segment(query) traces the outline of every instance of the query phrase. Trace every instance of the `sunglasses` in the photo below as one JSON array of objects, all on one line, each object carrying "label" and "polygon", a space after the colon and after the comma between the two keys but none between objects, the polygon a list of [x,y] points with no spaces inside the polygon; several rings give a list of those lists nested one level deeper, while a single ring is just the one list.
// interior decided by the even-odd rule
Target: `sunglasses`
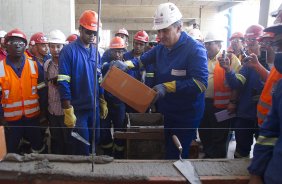
[{"label": "sunglasses", "polygon": [[89,35],[93,35],[96,36],[97,34],[97,32],[95,31],[90,30],[83,28],[85,34]]},{"label": "sunglasses", "polygon": [[8,41],[7,44],[13,46],[25,47],[26,45],[26,43],[22,41]]}]

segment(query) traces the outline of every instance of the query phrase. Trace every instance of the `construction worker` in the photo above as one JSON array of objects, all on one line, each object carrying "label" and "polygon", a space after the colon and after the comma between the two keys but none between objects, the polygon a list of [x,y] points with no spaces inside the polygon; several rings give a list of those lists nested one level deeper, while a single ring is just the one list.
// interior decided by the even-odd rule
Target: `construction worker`
[{"label": "construction worker", "polygon": [[158,6],[154,16],[154,25],[153,29],[157,30],[161,43],[149,51],[144,53],[140,58],[136,58],[130,61],[124,62],[117,62],[113,64],[123,70],[134,67],[155,63],[155,69],[156,84],[153,88],[158,93],[156,98],[159,112],[163,114],[164,118],[164,126],[166,153],[166,159],[179,159],[179,152],[172,140],[172,135],[176,135],[182,144],[183,149],[182,158],[188,158],[190,145],[196,135],[196,131],[202,118],[204,106],[204,92],[207,86],[208,73],[207,66],[207,56],[206,51],[203,45],[186,34],[182,29],[182,15],[176,5],[170,2],[161,4]]},{"label": "construction worker", "polygon": [[4,44],[5,38],[4,38],[6,34],[7,33],[3,30],[0,30],[0,60],[3,60],[7,55],[7,53],[5,49]]},{"label": "construction worker", "polygon": [[230,47],[232,48],[233,54],[235,54],[238,59],[242,62],[243,58],[244,60],[244,55],[241,53],[243,52],[245,48],[244,47],[245,45],[244,34],[240,32],[234,32],[229,39],[230,43],[231,43]]},{"label": "construction worker", "polygon": [[50,51],[52,58],[48,60],[44,63],[45,80],[48,84],[48,116],[51,138],[51,154],[67,154],[67,144],[68,136],[70,136],[70,131],[67,130],[64,121],[64,113],[61,104],[58,86],[57,81],[58,75],[59,55],[66,41],[65,35],[59,30],[54,30],[49,33],[49,37],[48,39]]},{"label": "construction worker", "polygon": [[[266,77],[262,75],[264,75],[264,71],[260,72],[257,68],[249,67],[253,63],[257,63],[259,66],[260,64],[256,54],[260,54],[258,53],[253,53],[249,56],[249,60],[244,63],[238,74],[236,74],[230,70],[230,66],[228,58],[220,63],[225,72],[226,79],[231,89],[239,91],[238,96],[238,101],[236,115],[236,120],[234,124],[235,131],[236,145],[236,149],[234,155],[235,158],[249,158],[252,144],[253,144],[253,138],[258,136],[257,116],[256,108],[258,100],[263,88]],[[252,35],[247,38],[257,40],[263,34],[263,30],[262,26],[256,25],[251,25],[246,31],[246,35]],[[247,41],[247,48],[251,49],[256,46],[257,42],[251,42]],[[253,49],[254,51],[257,49]],[[252,52],[248,51],[250,53]]]},{"label": "construction worker", "polygon": [[272,69],[275,55],[274,51],[271,45],[273,43],[273,39],[275,35],[274,33],[268,32],[264,32],[263,34],[258,40],[260,47],[260,51],[266,55],[266,62],[268,65],[270,69]]},{"label": "construction worker", "polygon": [[4,119],[6,122],[5,132],[7,143],[7,151],[11,153],[19,153],[18,148],[21,139],[24,137],[31,143],[31,152],[36,153],[40,153],[44,150],[44,146],[42,142],[42,135],[39,126],[39,117],[40,111],[38,99],[37,88],[38,71],[36,62],[26,57],[24,53],[27,42],[26,36],[20,29],[13,29],[5,35],[5,46],[7,50],[7,55],[6,59],[0,61],[0,84],[2,91],[2,101],[1,99],[4,115]]},{"label": "construction worker", "polygon": [[[282,150],[281,152],[282,144],[282,128],[281,130],[282,123],[281,115],[282,109],[282,81],[278,80],[277,84],[272,89],[272,107],[270,111],[260,129],[259,136],[256,143],[254,148],[252,162],[248,168],[250,175],[250,179],[249,184],[278,184],[282,183],[281,171],[282,167],[282,156],[281,158]],[[279,74],[282,75],[282,10],[282,3],[277,11],[278,13],[277,17],[273,25],[269,27],[264,30],[266,32],[271,32],[276,33],[272,45],[275,51],[275,55],[274,66]]]},{"label": "construction worker", "polygon": [[[98,17],[97,13],[91,10],[86,10],[81,15],[79,19],[79,29],[80,35],[77,40],[65,46],[61,51],[59,58],[59,68],[58,81],[61,101],[65,117],[64,118],[64,122],[67,127],[72,128],[74,132],[81,136],[85,141],[91,142],[92,136],[92,129],[95,128],[95,144],[99,143],[100,132],[99,127],[100,127],[99,104],[98,102],[94,108],[94,98],[96,98],[99,103],[99,93],[101,96],[102,90],[98,86],[98,81],[97,84],[97,92],[94,91],[94,84],[93,80],[95,77],[100,78],[101,74],[100,56],[98,56],[98,61],[95,61],[96,55],[96,48],[94,45],[94,41],[97,33],[98,25]],[[71,151],[67,154],[84,155],[89,155],[90,146],[72,137],[69,141],[71,145]],[[101,112],[106,114],[106,105],[101,105]],[[95,114],[96,120],[95,127],[93,127],[93,120]],[[94,73],[95,67],[97,67],[97,77]],[[95,107],[96,109],[96,114],[93,113]],[[97,66],[94,64],[97,63]]]},{"label": "construction worker", "polygon": [[[120,139],[113,139],[111,132],[111,125],[113,125],[114,131],[124,131],[126,126],[125,123],[125,115],[126,105],[120,100],[108,92],[106,90],[104,94],[108,109],[109,112],[107,117],[105,120],[101,120],[101,146],[103,150],[105,155],[109,155],[119,159],[124,158],[124,148],[125,144],[124,140]],[[119,60],[123,62],[123,53],[124,55],[126,45],[124,41],[121,37],[115,36],[111,41],[109,46],[111,53],[111,60],[106,63],[108,64],[103,65],[102,73],[104,76],[109,69],[111,61]]]},{"label": "construction worker", "polygon": [[74,41],[78,38],[78,35],[76,34],[72,34],[68,36],[66,40],[66,44],[72,43]]},{"label": "construction worker", "polygon": [[[203,150],[205,154],[205,158],[225,158],[227,155],[227,146],[229,141],[228,137],[229,133],[229,129],[231,125],[231,118],[221,122],[217,122],[215,115],[215,113],[219,112],[226,109],[231,113],[235,112],[236,105],[233,98],[233,92],[228,85],[225,79],[224,73],[225,74],[224,70],[220,67],[218,58],[224,53],[221,51],[223,39],[220,31],[214,31],[211,31],[206,35],[204,43],[207,50],[208,56],[208,69],[209,73],[208,82],[208,87],[205,94],[205,109],[203,118],[200,125],[199,131],[199,135],[201,142],[203,146]],[[230,57],[232,61],[230,66],[232,71],[238,72],[240,68],[240,61],[236,56],[231,54]]]},{"label": "construction worker", "polygon": [[[126,46],[125,50],[127,51],[128,42],[129,36],[128,31],[124,28],[122,28],[118,30],[115,34],[115,36],[118,36],[122,38],[122,40],[123,38],[126,44]],[[105,57],[100,58],[103,60],[101,60],[103,64],[109,61],[111,57],[110,50],[111,49],[109,49],[105,51],[103,55]]]},{"label": "construction worker", "polygon": [[188,33],[191,37],[197,40],[202,43],[204,43],[204,38],[200,30],[196,28],[192,29],[188,32]]}]

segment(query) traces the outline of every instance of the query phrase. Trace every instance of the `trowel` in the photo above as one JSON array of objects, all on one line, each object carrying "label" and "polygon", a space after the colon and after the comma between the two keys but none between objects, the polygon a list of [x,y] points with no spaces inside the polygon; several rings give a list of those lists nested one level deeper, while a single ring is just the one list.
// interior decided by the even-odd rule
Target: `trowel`
[{"label": "trowel", "polygon": [[177,136],[175,135],[173,135],[172,138],[174,143],[178,149],[179,151],[179,160],[173,163],[173,164],[187,180],[192,184],[201,184],[201,182],[198,175],[190,161],[183,160],[181,154],[182,156],[182,151],[183,149],[179,140]]},{"label": "trowel", "polygon": [[72,129],[71,134],[71,136],[80,141],[87,145],[89,145],[91,144],[80,135],[76,132],[75,133]]},{"label": "trowel", "polygon": [[4,126],[0,126],[0,161],[4,158],[7,153],[6,145],[5,136],[4,130]]}]

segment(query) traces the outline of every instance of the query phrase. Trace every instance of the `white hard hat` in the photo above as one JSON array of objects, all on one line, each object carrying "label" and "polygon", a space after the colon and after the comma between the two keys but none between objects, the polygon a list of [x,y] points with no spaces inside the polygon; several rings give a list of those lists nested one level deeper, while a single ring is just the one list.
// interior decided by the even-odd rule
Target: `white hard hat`
[{"label": "white hard hat", "polygon": [[197,40],[199,40],[203,41],[203,37],[201,31],[198,29],[191,29],[188,33],[191,37]]},{"label": "white hard hat", "polygon": [[210,31],[212,32],[208,32],[205,38],[204,43],[216,41],[223,42],[224,38],[223,40],[223,34],[221,32],[217,31]]},{"label": "white hard hat", "polygon": [[168,27],[174,23],[182,19],[182,15],[181,13],[175,4],[169,2],[167,3],[160,4],[155,12],[154,19],[154,24],[153,28],[154,30],[158,30],[163,29]]},{"label": "white hard hat", "polygon": [[4,36],[8,33],[3,30],[0,30],[0,38],[6,37]]},{"label": "white hard hat", "polygon": [[53,43],[64,44],[66,43],[65,39],[66,41],[66,37],[62,31],[58,30],[54,30],[50,32],[49,35],[49,40],[48,38],[49,43]]}]

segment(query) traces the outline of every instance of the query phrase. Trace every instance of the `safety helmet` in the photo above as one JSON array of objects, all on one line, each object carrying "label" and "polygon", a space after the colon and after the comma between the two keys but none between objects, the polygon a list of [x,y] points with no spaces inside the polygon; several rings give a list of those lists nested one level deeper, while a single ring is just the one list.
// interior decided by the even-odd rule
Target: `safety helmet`
[{"label": "safety helmet", "polygon": [[201,31],[198,29],[191,29],[188,33],[191,37],[197,40],[201,40],[202,42],[203,38]]},{"label": "safety helmet", "polygon": [[27,39],[25,34],[20,30],[16,28],[17,29],[14,29],[8,32],[5,36],[5,44],[8,42],[11,37],[17,37],[22,38],[25,42],[27,45]]},{"label": "safety helmet", "polygon": [[229,41],[234,40],[232,39],[238,38],[244,40],[244,36],[243,33],[239,32],[234,32],[229,39]]},{"label": "safety helmet", "polygon": [[282,10],[280,11],[279,11],[278,15],[277,15],[273,25],[268,27],[265,29],[263,30],[266,32],[272,32],[276,34],[281,34],[282,32]]},{"label": "safety helmet", "polygon": [[149,41],[149,37],[147,33],[145,32],[147,31],[142,30],[140,31],[138,31],[134,36],[134,40],[138,40],[146,43]]},{"label": "safety helmet", "polygon": [[[91,10],[85,10],[81,15],[79,19],[79,24],[86,29],[94,31],[97,31],[98,27],[98,15],[95,11]],[[102,27],[102,25],[100,21],[99,27]]]},{"label": "safety helmet", "polygon": [[124,39],[123,39],[120,37],[117,36],[115,37],[111,40],[109,48],[112,49],[122,49],[126,48],[126,45]]},{"label": "safety helmet", "polygon": [[0,30],[0,38],[4,38],[7,33],[8,32],[3,31],[5,30]]},{"label": "safety helmet", "polygon": [[282,9],[282,2],[279,7],[276,11],[271,12],[271,16],[273,17],[277,17],[277,16]]},{"label": "safety helmet", "polygon": [[223,34],[218,31],[211,31],[209,32],[208,32],[205,38],[204,43],[212,42],[214,41],[223,42],[224,38],[223,40]]},{"label": "safety helmet", "polygon": [[78,37],[78,35],[76,34],[72,34],[68,36],[66,40],[66,43],[71,43],[77,39]]},{"label": "safety helmet", "polygon": [[117,36],[117,34],[123,34],[127,36],[128,38],[129,36],[128,31],[124,28],[119,29],[116,33],[115,36]]},{"label": "safety helmet", "polygon": [[44,33],[40,32],[33,34],[30,39],[30,43],[28,44],[32,45],[39,44],[44,44],[48,43],[48,40]]},{"label": "safety helmet", "polygon": [[179,10],[176,5],[170,2],[166,3],[164,3],[159,5],[156,10],[154,16],[154,24],[153,28],[154,30],[158,30],[163,29],[168,27],[174,23],[180,20],[181,20],[182,16],[181,12]]},{"label": "safety helmet", "polygon": [[258,38],[258,41],[261,42],[262,42],[264,38],[274,38],[275,36],[275,34],[271,32],[263,32],[263,35]]},{"label": "safety helmet", "polygon": [[249,27],[248,27],[244,36],[245,39],[251,38],[252,39],[258,39],[261,35],[262,37],[264,27],[258,24],[256,25],[252,25]]},{"label": "safety helmet", "polygon": [[50,32],[49,35],[49,40],[48,38],[49,43],[53,43],[64,44],[67,42],[65,42],[66,38],[63,32],[59,30],[54,30]]}]

